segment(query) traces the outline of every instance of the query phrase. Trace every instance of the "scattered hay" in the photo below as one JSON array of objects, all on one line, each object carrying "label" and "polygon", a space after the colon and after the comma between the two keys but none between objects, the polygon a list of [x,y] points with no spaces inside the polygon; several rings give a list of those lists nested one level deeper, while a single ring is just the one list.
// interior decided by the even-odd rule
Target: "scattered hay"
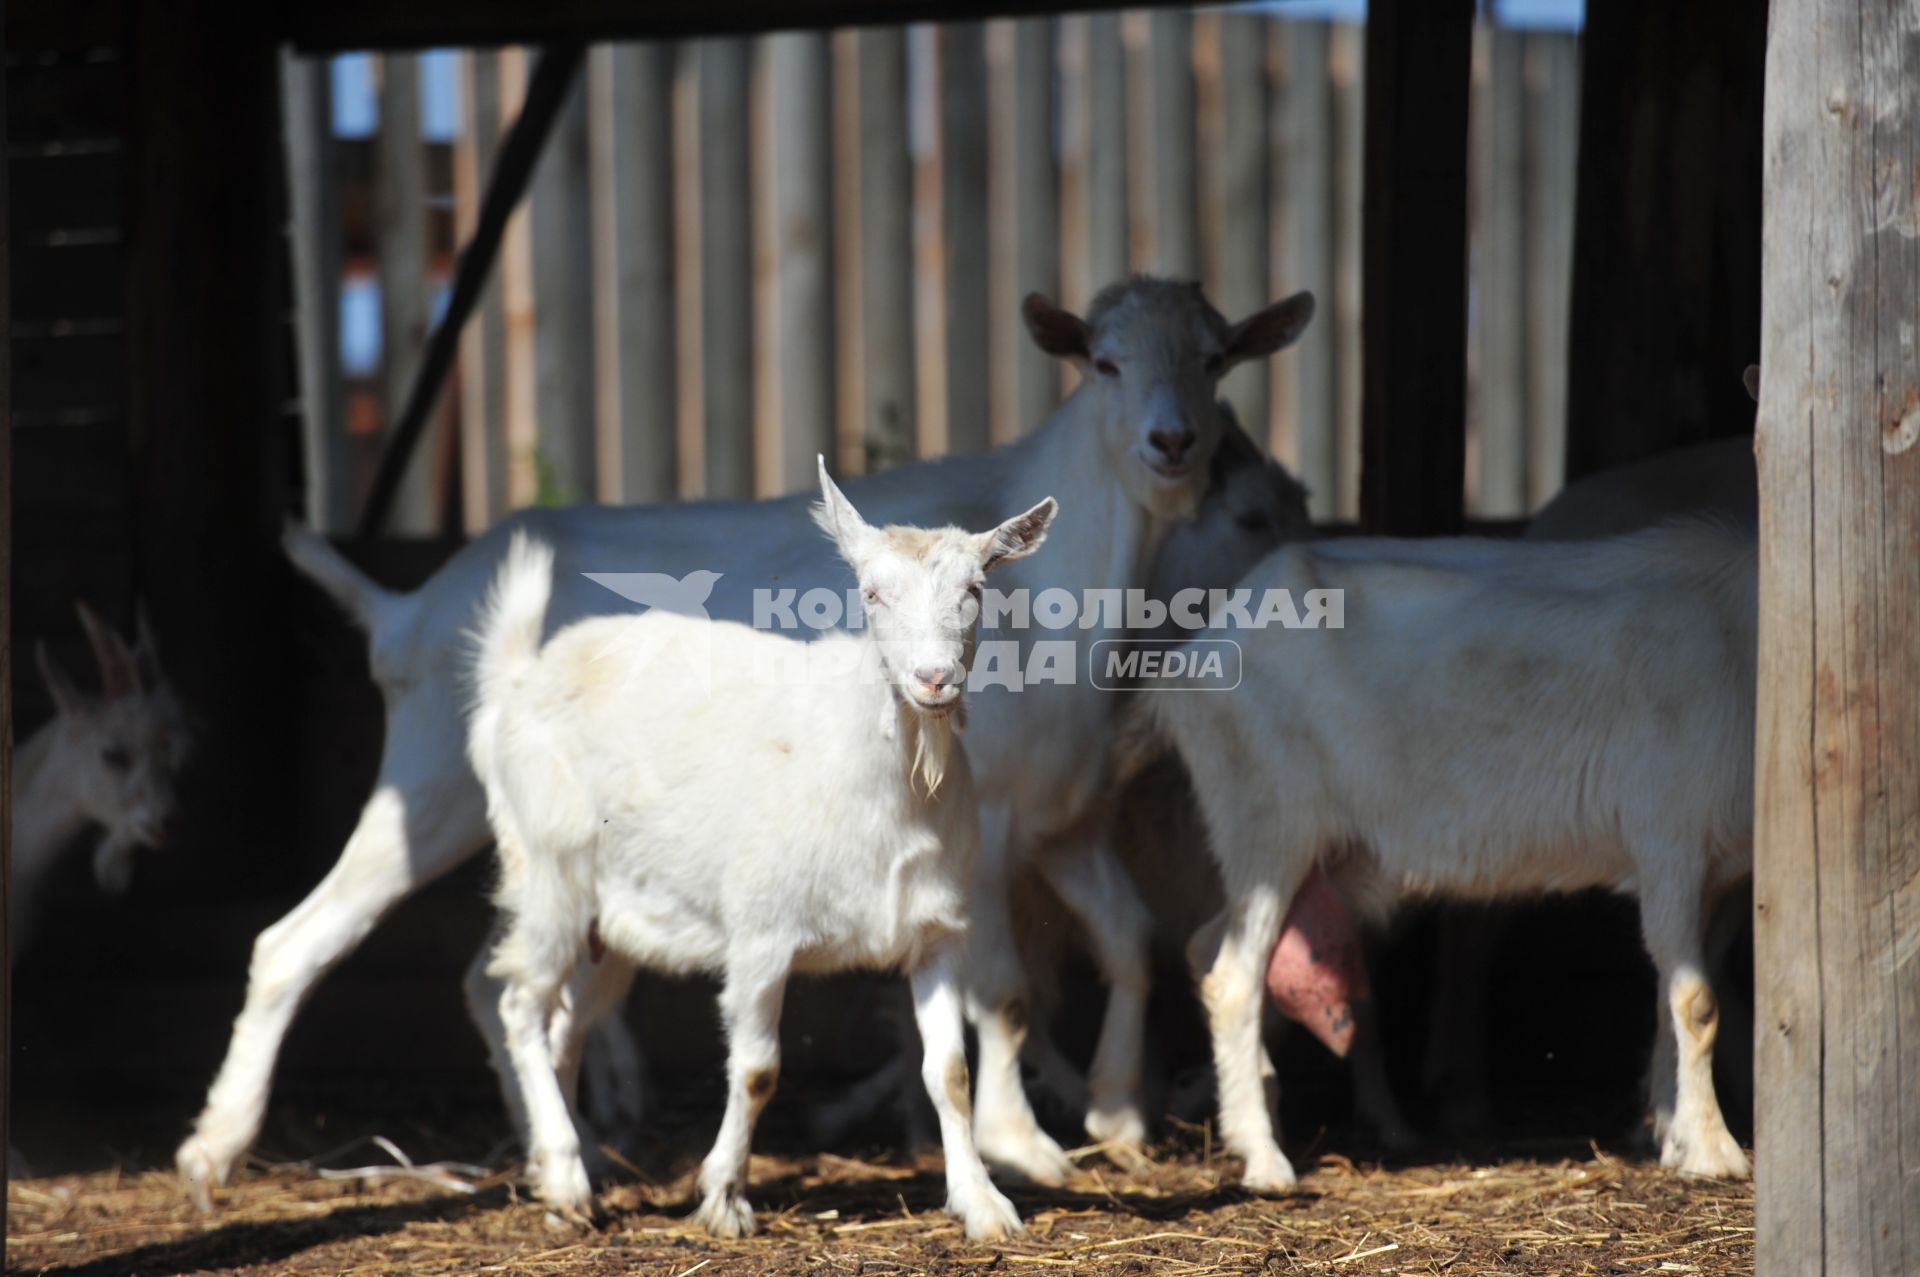
[{"label": "scattered hay", "polygon": [[296,1167],[270,1168],[223,1192],[213,1218],[197,1216],[167,1173],[111,1173],[18,1182],[9,1189],[8,1267],[15,1273],[59,1272],[74,1277],[172,1273],[592,1275],[638,1272],[678,1277],[799,1273],[819,1275],[1073,1273],[1217,1277],[1237,1274],[1746,1273],[1752,1270],[1751,1186],[1682,1180],[1657,1167],[1604,1155],[1481,1166],[1438,1164],[1381,1170],[1323,1154],[1294,1195],[1255,1199],[1232,1187],[1232,1168],[1183,1149],[1125,1174],[1089,1163],[1069,1189],[1014,1192],[1029,1231],[1014,1245],[974,1246],[939,1209],[945,1188],[935,1161],[907,1167],[832,1156],[752,1159],[761,1232],[745,1241],[719,1242],[687,1226],[692,1173],[659,1183],[616,1182],[600,1197],[610,1223],[591,1235],[556,1226],[501,1174],[457,1192],[417,1178],[333,1182]]}]

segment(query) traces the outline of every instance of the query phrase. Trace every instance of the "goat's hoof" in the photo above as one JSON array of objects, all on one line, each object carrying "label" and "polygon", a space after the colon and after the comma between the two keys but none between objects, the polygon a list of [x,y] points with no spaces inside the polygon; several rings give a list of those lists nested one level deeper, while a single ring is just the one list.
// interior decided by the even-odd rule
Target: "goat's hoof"
[{"label": "goat's hoof", "polygon": [[1259,1194],[1280,1194],[1291,1190],[1296,1186],[1297,1178],[1288,1158],[1274,1148],[1263,1156],[1248,1158],[1241,1185],[1248,1191]]},{"label": "goat's hoof", "polygon": [[1006,1240],[1022,1232],[1024,1228],[1016,1209],[1008,1199],[990,1184],[984,1184],[982,1192],[972,1201],[965,1204],[949,1201],[947,1211],[961,1219],[968,1239],[979,1242],[989,1242]]},{"label": "goat's hoof", "polygon": [[694,1220],[714,1237],[733,1239],[754,1234],[756,1227],[752,1207],[745,1197],[723,1193],[714,1193],[705,1197],[695,1213]]},{"label": "goat's hoof", "polygon": [[1662,1149],[1661,1164],[1686,1176],[1726,1180],[1745,1180],[1751,1177],[1751,1167],[1744,1152],[1730,1134],[1722,1129],[1696,1141],[1680,1139],[1677,1126],[1669,1135]]},{"label": "goat's hoof", "polygon": [[224,1170],[200,1135],[194,1134],[181,1144],[176,1153],[176,1170],[180,1182],[198,1211],[209,1215],[213,1209],[213,1190],[225,1182]]},{"label": "goat's hoof", "polygon": [[558,1219],[582,1228],[594,1228],[594,1204],[591,1184],[583,1161],[577,1152],[535,1157],[530,1170],[537,1196]]},{"label": "goat's hoof", "polygon": [[1058,1187],[1073,1173],[1075,1167],[1056,1141],[1035,1128],[1023,1134],[991,1133],[980,1136],[977,1141],[982,1160],[1000,1172],[1039,1186]]}]

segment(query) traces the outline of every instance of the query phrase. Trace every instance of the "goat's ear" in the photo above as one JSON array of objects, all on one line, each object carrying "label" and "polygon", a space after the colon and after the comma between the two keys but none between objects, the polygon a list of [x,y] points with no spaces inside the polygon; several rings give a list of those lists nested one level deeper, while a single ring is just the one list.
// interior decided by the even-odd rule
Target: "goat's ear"
[{"label": "goat's ear", "polygon": [[159,690],[164,682],[157,639],[144,602],[136,601],[136,623],[133,661],[136,674],[144,691],[151,693]]},{"label": "goat's ear", "polygon": [[829,475],[822,455],[817,455],[818,472],[822,498],[813,509],[814,521],[836,542],[843,556],[856,570],[870,548],[874,531],[845,496]]},{"label": "goat's ear", "polygon": [[1757,404],[1759,400],[1760,388],[1760,369],[1758,365],[1748,365],[1744,370],[1742,376],[1742,382],[1751,399]]},{"label": "goat's ear", "polygon": [[76,610],[91,645],[101,677],[103,698],[108,701],[117,700],[137,690],[139,681],[133,655],[119,634],[110,627],[83,601],[76,600]]},{"label": "goat's ear", "polygon": [[35,642],[35,659],[42,679],[54,702],[57,714],[66,717],[77,715],[84,709],[84,701],[78,690],[52,656],[43,642]]},{"label": "goat's ear", "polygon": [[1090,359],[1090,330],[1085,321],[1071,312],[1057,306],[1042,294],[1035,292],[1027,295],[1022,304],[1022,314],[1032,339],[1041,350],[1056,357],[1083,363]]},{"label": "goat's ear", "polygon": [[983,571],[991,571],[1005,564],[1029,556],[1041,546],[1058,511],[1058,502],[1049,496],[1026,512],[981,535],[979,539]]},{"label": "goat's ear", "polygon": [[1222,355],[1227,367],[1247,360],[1267,357],[1297,341],[1313,318],[1316,304],[1311,292],[1303,291],[1270,306],[1239,322],[1230,329]]}]

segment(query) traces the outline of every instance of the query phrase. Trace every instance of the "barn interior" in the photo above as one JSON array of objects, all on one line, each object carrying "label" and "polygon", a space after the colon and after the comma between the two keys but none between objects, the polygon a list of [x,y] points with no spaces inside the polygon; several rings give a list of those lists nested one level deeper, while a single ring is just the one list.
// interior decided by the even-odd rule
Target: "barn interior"
[{"label": "barn interior", "polygon": [[[93,889],[83,855],[69,858],[47,890],[33,948],[15,955],[9,1054],[14,1142],[44,1170],[166,1165],[217,1064],[242,993],[252,938],[299,900],[333,863],[372,779],[381,737],[380,704],[358,634],[280,558],[280,523],[322,499],[303,422],[301,334],[282,49],[310,58],[359,51],[579,46],[886,23],[890,10],[866,0],[791,6],[753,0],[618,6],[587,0],[387,4],[364,0],[234,7],[203,0],[67,3],[15,0],[4,15],[12,386],[12,700],[17,741],[52,712],[28,653],[42,641],[69,670],[90,668],[71,603],[81,597],[126,631],[142,603],[162,638],[166,667],[204,721],[173,847],[141,858],[132,891],[114,900]],[[1620,0],[1590,8],[1581,34],[1568,293],[1558,347],[1563,418],[1531,425],[1559,443],[1565,481],[1698,442],[1753,433],[1754,409],[1740,376],[1759,356],[1764,10],[1730,0]],[[1315,510],[1329,529],[1407,535],[1517,532],[1539,493],[1496,515],[1471,509],[1468,352],[1476,275],[1469,260],[1474,4],[1371,0],[1364,35],[1364,205],[1358,212],[1353,504]],[[493,1080],[461,999],[460,975],[489,928],[485,858],[418,892],[322,984],[288,1039],[261,1151],[270,1160],[306,1159],[368,1132],[479,1156],[506,1135]],[[1651,1031],[1652,979],[1629,904],[1586,898],[1529,906],[1500,937],[1489,1021],[1493,1117],[1475,1147],[1573,1147],[1630,1140]],[[332,524],[350,556],[395,588],[423,581],[485,517],[452,481],[423,529],[363,517],[374,470],[390,469],[397,394],[331,474]],[[796,993],[787,1018],[787,1079],[767,1129],[794,1129],[802,1103],[875,1067],[889,1045],[840,983]],[[1396,1084],[1434,1148],[1457,1149],[1420,1077],[1439,916],[1423,907],[1380,940],[1376,981]],[[665,1111],[712,1111],[718,1043],[709,998],[696,984],[645,981],[634,1002]],[[1374,1158],[1383,1150],[1347,1121],[1345,1073],[1301,1034],[1283,1059],[1289,1136]],[[1205,1043],[1188,991],[1173,977],[1156,992],[1153,1037],[1170,1076],[1205,1058]],[[1098,983],[1083,969],[1057,1033],[1067,1054],[1084,1060],[1094,1033]],[[915,17],[959,24],[1055,9],[1009,1],[928,6]],[[884,1114],[852,1137],[867,1148],[893,1138]],[[1727,1100],[1737,1133],[1750,1131],[1742,1100]],[[465,242],[443,209],[433,235]]]}]

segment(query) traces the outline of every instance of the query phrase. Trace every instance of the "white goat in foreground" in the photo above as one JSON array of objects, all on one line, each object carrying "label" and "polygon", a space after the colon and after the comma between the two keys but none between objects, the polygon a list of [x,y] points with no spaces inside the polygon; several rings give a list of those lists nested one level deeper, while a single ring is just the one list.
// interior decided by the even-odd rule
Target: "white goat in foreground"
[{"label": "white goat in foreground", "polygon": [[19,953],[33,916],[35,896],[60,854],[89,826],[104,829],[92,857],[92,873],[101,891],[118,896],[132,884],[134,851],[143,846],[159,847],[171,840],[175,818],[175,778],[190,754],[193,735],[187,710],[161,672],[156,641],[143,613],[137,619],[138,641],[132,648],[84,603],[75,603],[102,679],[98,696],[80,692],[42,644],[36,646],[36,662],[56,708],[55,717],[16,747],[13,776],[13,951]]},{"label": "white goat in foreground", "polygon": [[1275,1141],[1259,1071],[1262,978],[1289,901],[1318,864],[1334,873],[1348,899],[1381,908],[1397,895],[1443,893],[1482,899],[1598,887],[1634,892],[1679,1049],[1675,1075],[1655,1079],[1657,1107],[1672,1108],[1661,1161],[1690,1174],[1744,1178],[1749,1166],[1718,1110],[1710,1068],[1719,1012],[1702,961],[1703,902],[1751,871],[1757,564],[1751,530],[1686,521],[1611,540],[1560,544],[1354,541],[1285,547],[1241,582],[1252,589],[1343,589],[1345,628],[1243,632],[1244,685],[1232,695],[1165,693],[1144,699],[1147,724],[1175,745],[1193,778],[1230,904],[1194,945],[1220,1085],[1221,1131],[1254,1190],[1290,1187],[1295,1173]]},{"label": "white goat in foreground", "polygon": [[791,973],[905,967],[925,1049],[922,1077],[941,1120],[950,1207],[974,1239],[998,1238],[1020,1229],[1014,1207],[991,1185],[972,1138],[960,986],[968,877],[978,846],[978,814],[969,768],[955,738],[986,573],[1038,549],[1058,508],[1051,497],[987,533],[869,526],[821,469],[820,522],[855,572],[866,603],[864,634],[833,634],[807,645],[743,626],[666,614],[581,620],[540,645],[552,588],[554,552],[516,535],[481,624],[469,755],[484,786],[504,872],[496,899],[509,918],[489,971],[506,982],[499,1009],[530,1124],[530,1167],[541,1197],[567,1216],[583,1221],[591,1194],[551,1041],[565,986],[583,959],[613,955],[660,971],[722,975],[721,1011],[728,1043],[728,1100],[718,1139],[702,1167],[699,1222],[721,1237],[753,1231],[745,1190],[751,1130],[778,1076],[778,1017]]},{"label": "white goat in foreground", "polygon": [[[312,531],[291,528],[284,543],[295,566],[326,589],[368,632],[370,666],[386,704],[385,735],[378,780],[338,861],[306,899],[257,937],[244,1003],[204,1108],[175,1157],[181,1176],[203,1209],[260,1128],[277,1053],[304,997],[401,899],[487,846],[484,799],[465,756],[466,711],[460,640],[516,528],[552,543],[560,566],[548,628],[585,617],[637,611],[639,606],[581,573],[709,575],[708,615],[746,621],[759,588],[845,590],[848,569],[810,530],[803,498],[773,501],[527,511],[468,544],[420,589],[406,595],[379,587]],[[1080,597],[1142,587],[1163,537],[1196,510],[1222,428],[1215,397],[1220,378],[1239,363],[1265,358],[1299,338],[1313,314],[1313,297],[1302,293],[1230,324],[1188,283],[1138,277],[1102,291],[1083,319],[1032,296],[1023,311],[1036,344],[1080,369],[1084,381],[1047,421],[995,453],[917,463],[848,482],[865,513],[886,523],[982,525],[1002,520],[1052,492],[1074,513],[1056,529],[1047,556],[1009,567],[1001,589],[1037,597],[1056,587]],[[980,1029],[976,1129],[986,1158],[1051,1183],[1072,1169],[1058,1144],[1038,1128],[1020,1085],[1017,1060],[1024,1035],[1024,976],[1008,934],[1006,886],[1017,871],[1036,864],[1075,912],[1105,935],[1098,954],[1112,990],[1091,1080],[1089,1131],[1102,1140],[1136,1141],[1145,1129],[1137,1104],[1146,990],[1147,913],[1098,833],[1110,790],[1106,750],[1116,697],[1079,680],[972,697],[969,748],[982,810],[982,848],[971,917],[982,955],[970,968],[969,1001]],[[476,967],[468,996],[485,1038],[501,1061],[497,990]],[[1021,669],[1050,631],[1034,626],[1000,636],[1018,643]],[[1073,634],[1082,651],[1121,632],[1112,619]],[[615,1002],[627,991],[608,962],[594,997]]]}]

